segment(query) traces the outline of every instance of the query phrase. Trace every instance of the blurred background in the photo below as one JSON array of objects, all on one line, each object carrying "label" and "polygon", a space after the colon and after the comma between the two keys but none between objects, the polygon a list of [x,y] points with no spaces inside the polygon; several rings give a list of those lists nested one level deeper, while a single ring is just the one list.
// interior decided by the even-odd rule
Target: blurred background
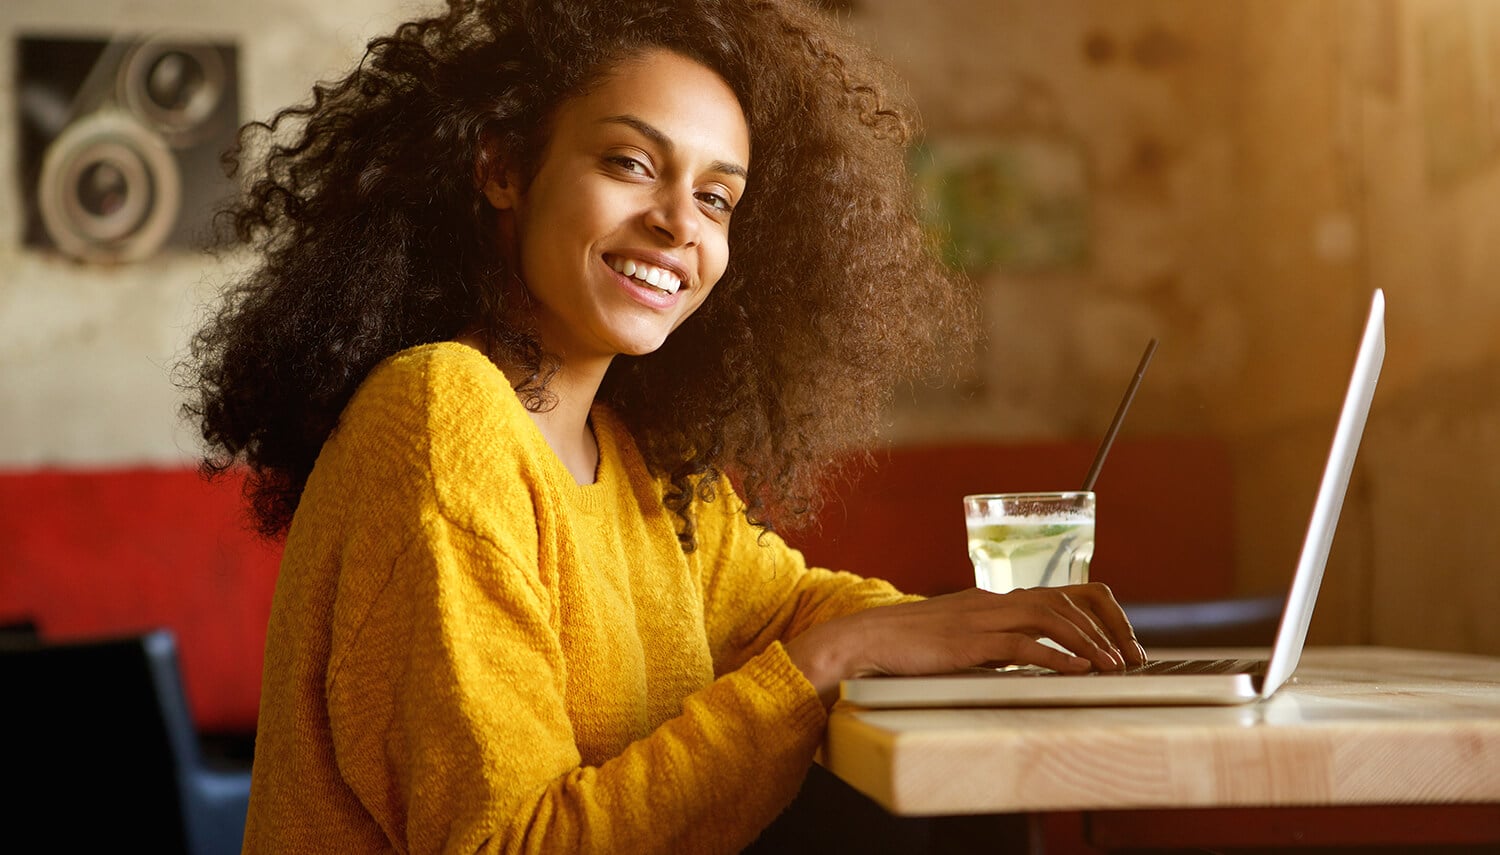
[{"label": "blurred background", "polygon": [[[937,238],[980,289],[988,340],[953,386],[903,391],[885,427],[891,447],[1004,446],[1032,455],[1083,449],[1082,473],[1148,338],[1162,343],[1124,428],[1122,460],[1148,461],[1099,489],[1140,522],[1113,549],[1103,519],[1094,576],[1128,590],[1125,571],[1194,543],[1197,512],[1226,521],[1204,561],[1157,560],[1162,584],[1190,589],[1200,573],[1223,579],[1215,594],[1283,594],[1289,581],[1372,289],[1387,292],[1389,352],[1312,631],[1313,642],[1407,646],[1500,654],[1500,577],[1493,510],[1500,469],[1500,3],[1469,0],[846,0],[826,3],[904,79],[926,129],[910,160]],[[168,626],[177,629],[193,716],[208,730],[252,729],[276,550],[243,532],[235,487],[196,480],[194,431],[180,421],[171,368],[236,260],[206,260],[191,241],[226,184],[212,162],[239,122],[266,117],[353,63],[366,40],[426,7],[399,1],[7,0],[0,9],[0,576],[0,622],[31,623],[55,637]],[[965,577],[956,495],[950,539]],[[1074,483],[1000,483],[991,490],[1074,487]]]}]

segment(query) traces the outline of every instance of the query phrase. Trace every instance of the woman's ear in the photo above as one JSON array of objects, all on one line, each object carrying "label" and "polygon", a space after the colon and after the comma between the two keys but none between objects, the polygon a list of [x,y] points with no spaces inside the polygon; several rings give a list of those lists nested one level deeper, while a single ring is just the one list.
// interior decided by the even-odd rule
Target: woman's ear
[{"label": "woman's ear", "polygon": [[485,197],[496,210],[510,210],[515,208],[519,199],[519,194],[517,190],[518,182],[509,170],[499,169],[491,172],[489,176],[485,181],[482,188]]},{"label": "woman's ear", "polygon": [[474,177],[476,184],[492,207],[498,210],[510,210],[516,208],[520,196],[518,174],[502,150],[497,135],[486,133],[481,139],[479,155],[476,160]]}]

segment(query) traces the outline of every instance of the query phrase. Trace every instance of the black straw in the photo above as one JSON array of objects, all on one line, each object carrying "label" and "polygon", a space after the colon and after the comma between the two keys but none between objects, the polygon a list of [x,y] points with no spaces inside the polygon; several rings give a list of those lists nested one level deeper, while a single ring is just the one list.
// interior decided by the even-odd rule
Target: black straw
[{"label": "black straw", "polygon": [[1125,415],[1141,383],[1147,367],[1157,347],[1158,341],[1153,337],[1148,343],[1133,377],[1095,456],[1093,463],[1087,475],[1082,489],[1086,492],[1092,490],[1101,470],[1108,452],[1121,425]]}]

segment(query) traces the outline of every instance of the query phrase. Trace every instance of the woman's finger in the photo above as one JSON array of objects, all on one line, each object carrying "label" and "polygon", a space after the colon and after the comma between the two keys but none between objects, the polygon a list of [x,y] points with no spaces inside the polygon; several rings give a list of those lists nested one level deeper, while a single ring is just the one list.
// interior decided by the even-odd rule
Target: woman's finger
[{"label": "woman's finger", "polygon": [[1061,651],[1022,634],[1013,634],[1008,638],[997,639],[996,655],[991,661],[1006,664],[1031,665],[1065,673],[1085,673],[1095,667],[1088,659]]},{"label": "woman's finger", "polygon": [[1120,653],[1085,613],[1070,603],[1064,598],[1053,609],[1053,618],[1042,634],[1063,647],[1090,660],[1098,670],[1119,670],[1125,668],[1125,661]]},{"label": "woman's finger", "polygon": [[1086,600],[1066,591],[1058,591],[1053,607],[1059,614],[1108,655],[1110,668],[1124,668],[1127,663],[1123,652],[1109,634],[1095,617]]},{"label": "woman's finger", "polygon": [[[1106,585],[1096,583],[1081,585],[1029,589],[1021,593],[1043,599],[1070,623],[1078,627],[1091,642],[1108,652],[1113,664],[1120,667],[1130,664],[1142,664],[1145,660],[1145,652],[1136,640],[1128,619]],[[1053,639],[1063,644],[1061,638]]]},{"label": "woman's finger", "polygon": [[992,616],[1000,621],[989,628],[994,633],[1023,633],[1032,638],[1044,636],[1090,662],[1100,670],[1117,670],[1124,667],[1124,661],[1109,641],[1086,614],[1068,601],[1067,597],[1056,589],[1031,589],[1007,594],[1012,608],[993,611]]},{"label": "woman's finger", "polygon": [[1126,660],[1109,635],[1093,618],[1090,611],[1080,607],[1069,595],[1070,591],[1077,592],[1077,586],[1024,589],[1002,594],[996,594],[975,589],[950,596],[952,604],[968,615],[978,629],[991,633],[1021,632],[1033,638],[1045,636],[1089,661],[1102,670],[1116,670],[1124,667]]},{"label": "woman's finger", "polygon": [[1081,589],[1080,594],[1089,604],[1090,609],[1117,646],[1133,664],[1143,664],[1147,659],[1146,652],[1137,639],[1127,616],[1107,585],[1100,583],[1089,583],[1075,587]]}]

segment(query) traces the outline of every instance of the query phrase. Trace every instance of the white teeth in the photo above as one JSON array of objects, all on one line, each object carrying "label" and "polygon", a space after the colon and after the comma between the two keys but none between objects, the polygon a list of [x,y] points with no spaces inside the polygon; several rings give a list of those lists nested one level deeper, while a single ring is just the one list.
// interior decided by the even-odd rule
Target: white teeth
[{"label": "white teeth", "polygon": [[681,288],[681,282],[677,276],[669,271],[629,259],[614,258],[610,260],[610,266],[618,272],[634,278],[669,294],[674,294]]}]

